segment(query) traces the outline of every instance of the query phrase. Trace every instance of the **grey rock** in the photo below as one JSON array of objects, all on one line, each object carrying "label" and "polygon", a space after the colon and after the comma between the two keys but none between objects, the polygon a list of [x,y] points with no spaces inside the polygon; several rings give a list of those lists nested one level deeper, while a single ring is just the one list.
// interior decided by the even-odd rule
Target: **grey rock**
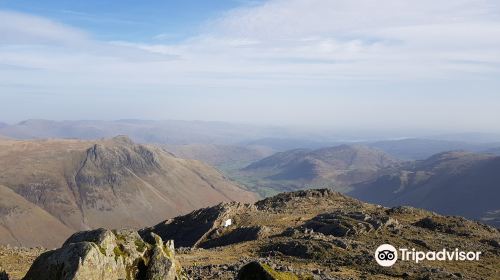
[{"label": "grey rock", "polygon": [[189,279],[184,277],[182,269],[175,259],[173,242],[164,243],[157,235],[155,245],[145,243],[136,231],[130,230],[120,230],[112,231],[104,229],[75,233],[58,249],[44,253],[37,258],[23,280],[113,280],[126,279],[149,280],[172,280]]}]

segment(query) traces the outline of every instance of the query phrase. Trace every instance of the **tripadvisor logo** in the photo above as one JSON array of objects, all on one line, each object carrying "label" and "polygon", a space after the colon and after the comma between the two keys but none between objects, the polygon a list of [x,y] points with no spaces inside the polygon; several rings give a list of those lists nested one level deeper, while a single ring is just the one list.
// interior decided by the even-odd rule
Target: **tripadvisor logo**
[{"label": "tripadvisor logo", "polygon": [[399,251],[393,246],[389,244],[383,244],[378,247],[375,252],[375,260],[380,266],[389,267],[395,264],[398,259],[402,261],[410,261],[418,263],[424,260],[435,261],[478,261],[482,252],[471,252],[460,251],[457,248],[451,251],[444,249],[437,251],[416,251],[413,247],[411,250],[406,248],[399,248]]}]

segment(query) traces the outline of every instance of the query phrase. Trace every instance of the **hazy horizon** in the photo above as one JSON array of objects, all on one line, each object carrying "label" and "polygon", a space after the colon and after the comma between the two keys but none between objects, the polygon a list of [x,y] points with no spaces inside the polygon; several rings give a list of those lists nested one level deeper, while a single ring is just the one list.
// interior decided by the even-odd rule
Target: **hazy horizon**
[{"label": "hazy horizon", "polygon": [[493,0],[427,1],[361,1],[277,0],[261,1],[225,0],[214,3],[202,1],[165,2],[152,0],[146,5],[132,1],[115,2],[109,1],[89,1],[81,2],[24,0],[20,1],[0,1],[0,121],[14,123],[28,119],[71,120],[89,119],[102,120],[132,119],[221,121],[235,123],[362,131],[388,131],[421,134],[476,132],[500,133],[500,9],[498,2]]},{"label": "hazy horizon", "polygon": [[[16,133],[19,129],[28,133],[32,129],[34,134],[30,137],[24,136],[20,138],[38,138],[37,134],[47,128],[46,135],[50,138],[56,137],[59,132],[62,138],[77,138],[88,139],[93,133],[92,129],[100,129],[103,135],[97,138],[108,138],[120,135],[137,136],[134,131],[129,129],[141,127],[151,129],[171,129],[176,127],[186,131],[193,129],[198,132],[204,131],[205,136],[216,135],[222,139],[228,136],[239,138],[242,144],[249,141],[271,139],[289,142],[299,141],[303,144],[309,141],[314,142],[318,145],[339,145],[343,143],[353,143],[415,139],[439,140],[475,143],[500,143],[500,133],[496,132],[437,130],[424,129],[420,130],[408,129],[382,129],[351,127],[310,126],[261,124],[240,122],[222,121],[161,119],[127,119],[112,119],[108,120],[88,119],[61,120],[39,119],[29,119],[12,122],[0,121],[0,136],[10,136],[16,138]],[[89,135],[84,134],[78,135],[89,128]],[[192,139],[185,140],[192,144],[197,143]],[[84,129],[77,133],[79,127]],[[185,133],[179,131],[181,137]],[[229,140],[227,143],[236,144]],[[76,134],[72,136],[74,128]]]}]

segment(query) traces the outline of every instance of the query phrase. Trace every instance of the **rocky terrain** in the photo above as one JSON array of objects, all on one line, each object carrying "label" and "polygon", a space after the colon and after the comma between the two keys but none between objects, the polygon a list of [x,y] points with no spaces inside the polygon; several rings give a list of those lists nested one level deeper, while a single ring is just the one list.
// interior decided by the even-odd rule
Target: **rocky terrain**
[{"label": "rocky terrain", "polygon": [[238,171],[231,174],[234,179],[239,181],[263,195],[314,187],[327,187],[341,191],[347,191],[352,184],[366,181],[375,178],[382,170],[398,164],[397,160],[379,150],[360,145],[341,145],[335,147],[323,148],[315,150],[297,149],[284,152],[280,152],[253,163]]},{"label": "rocky terrain", "polygon": [[500,204],[498,198],[500,194],[500,157],[492,155],[463,152],[446,152],[432,156],[425,160],[406,163],[392,173],[382,175],[373,180],[354,185],[354,190],[348,194],[365,201],[382,204],[387,206],[406,205],[432,210],[443,214],[463,216],[472,219],[480,220],[500,228]]},{"label": "rocky terrain", "polygon": [[219,171],[199,161],[180,159],[157,147],[136,144],[126,137],[121,136],[106,140],[93,141],[71,140],[0,140],[0,244],[8,244],[20,246],[43,246],[51,248],[59,246],[72,232],[100,227],[115,228],[127,227],[138,228],[156,223],[166,218],[186,213],[200,207],[214,205],[222,201],[235,201],[250,202],[256,199],[254,194],[244,190],[234,183],[226,179]]},{"label": "rocky terrain", "polygon": [[[25,279],[157,279],[153,278],[141,278],[144,272],[152,270],[151,258],[158,247],[170,250],[161,256],[173,256],[172,244],[176,244],[175,257],[158,263],[175,264],[178,279],[282,279],[496,279],[500,273],[500,231],[490,226],[453,216],[442,216],[432,212],[409,207],[386,208],[378,205],[368,204],[327,189],[285,193],[250,204],[231,202],[197,210],[183,216],[176,217],[137,232],[126,230],[111,231],[103,229],[75,234],[59,249],[42,254],[31,267]],[[379,266],[374,259],[375,249],[383,243],[420,250],[442,250],[443,248],[482,252],[480,261],[426,261],[419,263],[398,260],[394,266],[387,268]],[[8,268],[6,273],[19,276],[26,272],[32,259],[19,260],[17,268],[6,264],[2,256],[0,264]],[[50,271],[79,275],[74,278],[46,277]],[[75,256],[83,256],[81,265],[75,267]],[[164,246],[160,246],[160,239],[167,241]],[[94,269],[89,270],[90,263]]]}]

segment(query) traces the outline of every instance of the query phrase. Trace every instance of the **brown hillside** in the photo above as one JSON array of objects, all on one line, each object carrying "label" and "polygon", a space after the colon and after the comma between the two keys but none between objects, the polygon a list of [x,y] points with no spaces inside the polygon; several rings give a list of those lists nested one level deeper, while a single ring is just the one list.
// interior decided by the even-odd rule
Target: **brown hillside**
[{"label": "brown hillside", "polygon": [[[14,243],[24,245],[39,245],[50,246],[59,245],[70,232],[85,229],[100,227],[130,227],[137,228],[157,222],[168,216],[175,216],[202,207],[213,205],[223,201],[253,201],[255,196],[229,181],[215,169],[198,161],[179,159],[157,147],[133,144],[127,137],[116,137],[109,140],[93,141],[67,140],[46,140],[28,141],[0,140],[0,184],[5,186],[0,190],[11,198],[2,195],[0,207],[2,228],[17,238],[16,242],[6,233],[2,233],[0,243]],[[35,233],[29,233],[22,227],[23,223],[29,223],[29,219],[40,220],[40,226],[50,231],[31,240]],[[11,204],[16,207],[17,222],[14,226],[9,219],[13,214],[10,209]],[[36,223],[30,225],[30,229],[36,228]],[[42,226],[46,222],[52,227]]]}]

